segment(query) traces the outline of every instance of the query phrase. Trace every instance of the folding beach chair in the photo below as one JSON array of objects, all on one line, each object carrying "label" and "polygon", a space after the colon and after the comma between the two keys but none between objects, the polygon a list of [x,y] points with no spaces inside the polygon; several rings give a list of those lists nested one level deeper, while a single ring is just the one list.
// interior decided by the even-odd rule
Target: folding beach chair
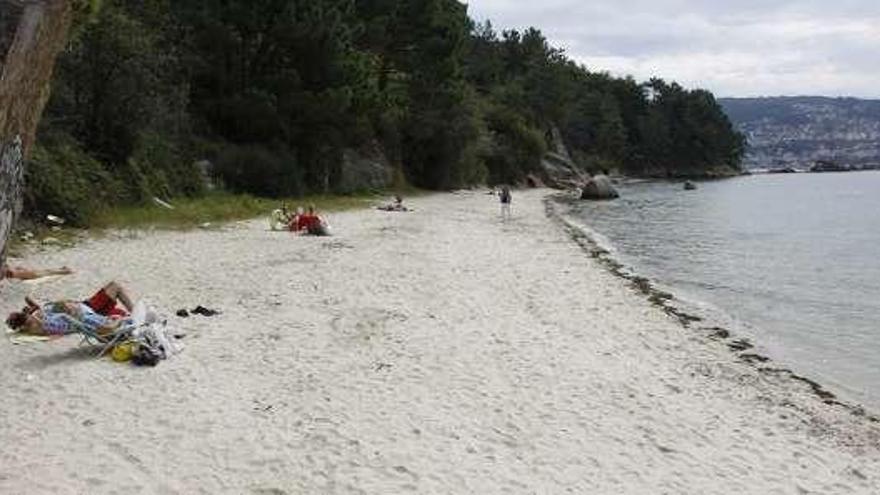
[{"label": "folding beach chair", "polygon": [[114,331],[110,333],[99,333],[94,329],[73,318],[68,315],[63,315],[63,318],[67,320],[76,331],[82,338],[80,345],[87,344],[98,348],[98,352],[95,357],[101,357],[104,355],[116,345],[130,338],[137,325],[133,323],[122,324]]}]

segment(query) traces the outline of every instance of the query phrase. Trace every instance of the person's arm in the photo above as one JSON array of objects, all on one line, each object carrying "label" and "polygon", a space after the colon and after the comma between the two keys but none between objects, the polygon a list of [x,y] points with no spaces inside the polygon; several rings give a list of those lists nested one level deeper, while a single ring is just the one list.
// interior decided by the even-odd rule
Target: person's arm
[{"label": "person's arm", "polygon": [[40,305],[33,299],[29,296],[25,296],[25,301],[27,305],[31,311],[34,311],[40,308]]}]

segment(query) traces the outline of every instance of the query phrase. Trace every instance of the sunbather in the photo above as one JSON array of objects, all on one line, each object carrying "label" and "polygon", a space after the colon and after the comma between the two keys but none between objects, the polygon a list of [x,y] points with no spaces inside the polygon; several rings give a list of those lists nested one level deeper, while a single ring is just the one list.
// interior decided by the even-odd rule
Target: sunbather
[{"label": "sunbather", "polygon": [[325,222],[317,215],[314,205],[310,205],[307,212],[296,216],[289,226],[289,230],[292,232],[298,232],[320,236],[329,235],[329,231],[326,226]]},{"label": "sunbather", "polygon": [[0,278],[4,278],[24,280],[32,280],[50,276],[61,275],[67,275],[73,273],[73,272],[70,268],[65,266],[55,269],[30,269],[22,267],[14,267],[4,264],[0,273]]},{"label": "sunbather", "polygon": [[394,211],[405,212],[410,210],[402,204],[403,198],[399,195],[395,195],[393,203],[378,207],[379,210],[388,211]]},{"label": "sunbather", "polygon": [[28,313],[12,313],[6,322],[9,327],[20,332],[35,335],[45,335],[52,336],[76,333],[80,327],[85,327],[99,335],[108,335],[125,323],[125,319],[104,316],[97,313],[85,303],[67,303],[60,305],[54,303]]},{"label": "sunbather", "polygon": [[[134,307],[131,297],[123,287],[115,282],[110,282],[85,301],[56,301],[41,306],[30,298],[25,298],[26,306],[22,311],[11,313],[6,320],[7,325],[12,329],[36,335],[62,335],[76,331],[76,324],[82,324],[100,333],[108,332],[118,327],[119,323]],[[117,301],[122,303],[125,309],[117,307]]]}]

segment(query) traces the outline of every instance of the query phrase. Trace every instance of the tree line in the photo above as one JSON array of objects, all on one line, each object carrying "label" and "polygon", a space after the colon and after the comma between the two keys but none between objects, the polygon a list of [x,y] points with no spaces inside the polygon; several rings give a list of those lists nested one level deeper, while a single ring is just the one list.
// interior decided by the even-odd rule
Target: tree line
[{"label": "tree line", "polygon": [[207,158],[230,190],[274,197],[335,191],[341,179],[343,150],[378,145],[393,166],[398,180],[418,187],[441,190],[483,183],[515,183],[540,170],[540,162],[558,134],[568,146],[576,164],[585,170],[616,169],[630,175],[695,176],[739,169],[744,143],[710,93],[655,79],[642,83],[591,70],[572,61],[537,29],[495,31],[490,23],[477,24],[468,16],[466,5],[455,0],[105,0],[79,21],[56,67],[52,91],[28,172],[26,202],[29,209],[67,214],[74,222],[87,223],[90,212],[107,204],[137,203],[151,196],[199,195],[204,191],[195,161]]}]

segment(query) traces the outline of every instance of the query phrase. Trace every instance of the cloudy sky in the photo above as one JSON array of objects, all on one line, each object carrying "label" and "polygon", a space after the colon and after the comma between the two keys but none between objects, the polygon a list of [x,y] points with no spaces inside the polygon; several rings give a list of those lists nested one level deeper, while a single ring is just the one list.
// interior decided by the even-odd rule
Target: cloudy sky
[{"label": "cloudy sky", "polygon": [[497,30],[535,26],[542,30],[555,46],[564,48],[570,57],[594,70],[606,70],[616,75],[631,74],[641,81],[655,75],[693,87],[706,88],[721,96],[798,95],[856,96],[880,99],[880,0],[483,0],[467,0],[471,17],[481,21],[490,19]]}]

